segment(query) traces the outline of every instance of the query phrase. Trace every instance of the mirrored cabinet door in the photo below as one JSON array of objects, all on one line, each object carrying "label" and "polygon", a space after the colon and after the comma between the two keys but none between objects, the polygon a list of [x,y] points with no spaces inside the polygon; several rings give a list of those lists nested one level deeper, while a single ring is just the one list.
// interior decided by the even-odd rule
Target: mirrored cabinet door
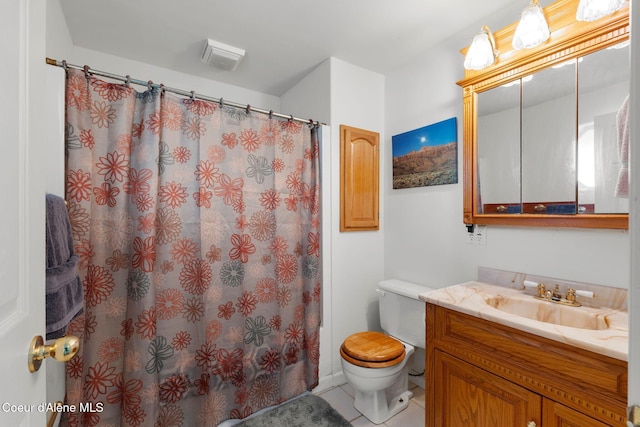
[{"label": "mirrored cabinet door", "polygon": [[628,134],[624,134],[628,126],[625,108],[630,85],[629,46],[627,41],[579,58],[578,69],[579,92],[578,127],[578,167],[577,176],[580,213],[596,213],[600,214],[629,213],[627,164]]},{"label": "mirrored cabinet door", "polygon": [[478,187],[477,213],[521,213],[520,178],[520,78],[509,83],[478,94],[477,145],[477,169],[479,188]]},{"label": "mirrored cabinet door", "polygon": [[575,147],[576,99],[576,77],[575,60],[571,60],[530,75],[531,79],[523,78],[522,91],[522,191],[523,213],[552,214],[576,214],[576,151]]}]

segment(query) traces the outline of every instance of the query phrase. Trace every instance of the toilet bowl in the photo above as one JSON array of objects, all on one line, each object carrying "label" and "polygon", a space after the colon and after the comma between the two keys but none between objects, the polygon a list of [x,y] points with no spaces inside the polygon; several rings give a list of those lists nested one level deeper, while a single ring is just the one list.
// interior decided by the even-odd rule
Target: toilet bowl
[{"label": "toilet bowl", "polygon": [[[354,407],[374,424],[382,423],[406,408],[413,394],[408,388],[408,369],[407,362],[414,351],[414,347],[380,333],[368,332],[361,332],[348,337],[341,347],[341,362],[344,375],[356,392]],[[398,345],[402,350],[394,357],[387,359],[374,356],[358,358],[354,357],[360,347],[354,345],[350,346],[346,342],[355,340],[364,341],[371,338],[375,338],[374,342],[381,342],[381,336],[389,340],[388,344],[396,355]],[[378,349],[388,353],[390,348],[382,344]],[[372,336],[372,334],[379,334],[379,336]],[[392,339],[396,344],[391,343]]]},{"label": "toilet bowl", "polygon": [[384,332],[372,331],[357,332],[347,337],[340,348],[342,370],[348,383],[356,390],[354,407],[374,424],[380,424],[406,408],[413,393],[408,390],[409,366],[416,347],[425,348],[425,303],[419,299],[418,295],[430,290],[430,288],[397,280],[388,280],[379,283],[380,322]]}]

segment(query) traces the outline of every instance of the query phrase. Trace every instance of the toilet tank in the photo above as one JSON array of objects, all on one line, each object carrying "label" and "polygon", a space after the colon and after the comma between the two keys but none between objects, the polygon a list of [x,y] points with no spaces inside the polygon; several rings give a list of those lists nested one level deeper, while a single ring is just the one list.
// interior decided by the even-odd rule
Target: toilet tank
[{"label": "toilet tank", "polygon": [[425,301],[419,300],[419,294],[433,290],[429,287],[394,279],[379,282],[378,286],[380,321],[384,332],[404,342],[426,350],[426,324]]}]

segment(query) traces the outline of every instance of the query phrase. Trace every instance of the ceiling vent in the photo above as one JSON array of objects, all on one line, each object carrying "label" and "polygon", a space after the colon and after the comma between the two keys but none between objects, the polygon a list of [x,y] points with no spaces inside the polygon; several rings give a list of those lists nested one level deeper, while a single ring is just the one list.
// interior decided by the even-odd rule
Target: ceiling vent
[{"label": "ceiling vent", "polygon": [[205,42],[201,57],[202,62],[209,64],[226,71],[234,71],[242,60],[245,54],[245,50],[238,48],[216,41],[208,39]]}]

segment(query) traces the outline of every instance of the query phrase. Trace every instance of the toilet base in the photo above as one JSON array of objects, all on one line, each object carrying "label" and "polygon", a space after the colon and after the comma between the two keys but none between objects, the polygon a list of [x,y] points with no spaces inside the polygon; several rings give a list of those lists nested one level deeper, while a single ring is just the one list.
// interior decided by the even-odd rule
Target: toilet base
[{"label": "toilet base", "polygon": [[384,389],[373,392],[363,392],[356,390],[356,395],[354,405],[355,408],[374,424],[381,424],[398,413],[407,408],[410,400],[413,396],[412,392],[408,390],[393,398],[388,400]]}]

